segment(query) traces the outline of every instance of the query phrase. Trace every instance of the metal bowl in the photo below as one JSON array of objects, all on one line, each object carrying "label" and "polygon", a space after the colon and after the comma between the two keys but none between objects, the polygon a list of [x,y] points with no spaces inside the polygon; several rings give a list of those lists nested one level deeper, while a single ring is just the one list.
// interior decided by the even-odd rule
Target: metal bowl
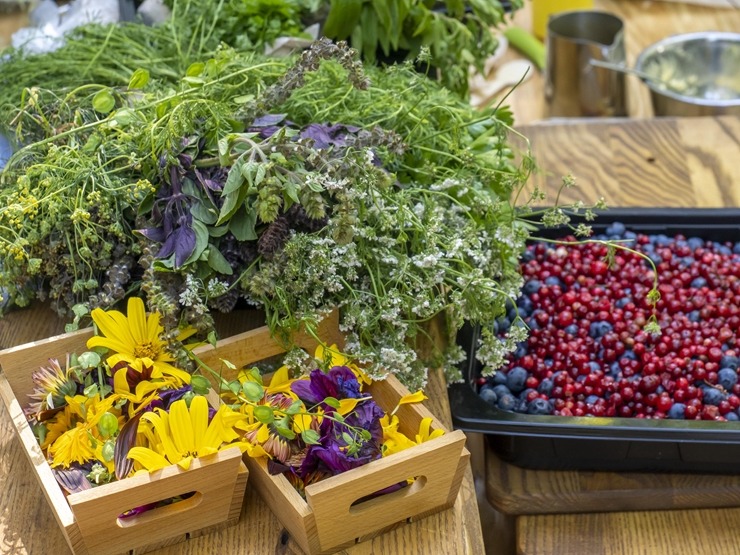
[{"label": "metal bowl", "polygon": [[740,116],[740,33],[700,32],[670,36],[646,48],[637,58],[636,69],[652,78],[644,80],[650,90],[655,116],[706,116],[732,114]]}]

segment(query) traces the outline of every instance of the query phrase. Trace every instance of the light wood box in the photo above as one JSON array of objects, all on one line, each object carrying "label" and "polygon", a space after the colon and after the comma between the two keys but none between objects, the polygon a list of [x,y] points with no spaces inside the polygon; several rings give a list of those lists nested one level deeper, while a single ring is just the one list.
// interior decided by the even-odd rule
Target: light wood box
[{"label": "light wood box", "polygon": [[[269,475],[265,460],[244,457],[250,472],[250,482],[303,550],[310,555],[333,553],[396,526],[451,507],[455,502],[470,455],[465,447],[466,437],[462,431],[457,430],[414,447],[308,486],[305,501],[283,475]],[[219,342],[216,349],[209,346],[197,350],[198,356],[213,369],[221,368],[220,359],[228,360],[238,368],[251,365],[284,352],[283,348],[270,337],[268,328],[264,327],[243,333]],[[422,418],[432,417],[432,429],[444,429],[444,425],[421,404],[404,404],[397,411],[401,431],[413,438],[418,431]],[[409,391],[392,375],[385,380],[373,383],[368,389],[377,403],[387,412],[395,408],[399,399]],[[334,313],[323,322],[317,334],[326,343],[342,344],[336,320],[338,316]],[[358,503],[359,499],[411,477],[416,478],[413,484],[398,491]],[[316,344],[310,337],[299,334],[295,341],[312,354]],[[224,369],[223,376],[227,379],[234,379],[234,373]]]},{"label": "light wood box", "polygon": [[[240,515],[249,472],[241,459],[241,453],[237,447],[194,461],[187,472],[174,465],[154,473],[139,475],[67,496],[58,484],[37,442],[22,410],[33,387],[31,372],[47,364],[50,357],[63,361],[67,353],[84,351],[87,339],[93,334],[91,328],[26,344],[0,351],[0,395],[10,415],[25,452],[71,550],[77,555],[137,554],[182,541],[237,522]],[[118,515],[133,508],[193,491],[195,495],[179,502],[120,520]]]}]

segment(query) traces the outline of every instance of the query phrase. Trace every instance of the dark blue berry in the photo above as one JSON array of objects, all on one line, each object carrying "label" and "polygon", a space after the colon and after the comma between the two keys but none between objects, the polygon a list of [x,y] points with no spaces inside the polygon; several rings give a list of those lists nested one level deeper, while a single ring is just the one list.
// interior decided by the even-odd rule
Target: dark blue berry
[{"label": "dark blue berry", "polygon": [[729,368],[737,370],[740,365],[740,359],[735,356],[728,356],[726,355],[721,358],[720,363],[720,368]]},{"label": "dark blue berry", "polygon": [[729,412],[724,415],[727,421],[739,421],[740,419],[740,418],[737,413],[730,411],[732,412]]},{"label": "dark blue berry", "polygon": [[497,385],[493,387],[493,391],[497,396],[500,400],[503,396],[508,395],[513,395],[512,393],[506,385]]},{"label": "dark blue berry", "polygon": [[565,333],[575,336],[577,334],[578,330],[578,326],[575,324],[570,324],[564,328]]},{"label": "dark blue berry", "polygon": [[497,407],[502,410],[513,411],[518,404],[518,400],[511,394],[507,394],[500,397],[497,402]]},{"label": "dark blue berry", "polygon": [[555,276],[549,276],[544,281],[545,285],[552,286],[558,286],[562,287],[564,285],[562,281],[559,277]]},{"label": "dark blue berry", "polygon": [[726,396],[723,392],[718,389],[713,387],[704,387],[703,390],[704,391],[703,400],[705,405],[711,405],[718,406],[721,401],[725,400]]},{"label": "dark blue berry", "polygon": [[537,389],[538,393],[543,394],[549,396],[552,390],[554,385],[553,381],[549,378],[544,378],[540,383]]},{"label": "dark blue berry", "polygon": [[497,402],[498,397],[491,387],[483,386],[480,390],[479,394],[482,399],[491,405],[495,406]]},{"label": "dark blue berry", "polygon": [[737,369],[727,367],[721,368],[718,372],[718,382],[725,390],[730,391],[737,384],[738,380]]},{"label": "dark blue berry", "polygon": [[599,338],[609,332],[613,329],[612,325],[606,321],[598,321],[590,324],[589,329],[589,336],[593,338]]},{"label": "dark blue berry", "polygon": [[606,236],[607,235],[617,239],[622,237],[626,230],[625,225],[621,222],[614,222],[605,229]]},{"label": "dark blue berry", "polygon": [[529,373],[523,368],[518,366],[511,369],[507,374],[507,382],[506,384],[512,393],[520,393],[525,387],[525,383]]},{"label": "dark blue berry", "polygon": [[530,295],[538,292],[542,284],[539,280],[533,279],[525,283],[522,290],[525,294]]},{"label": "dark blue berry", "polygon": [[528,414],[537,415],[544,415],[551,414],[552,410],[552,406],[548,401],[541,398],[536,398],[528,404],[527,411]]},{"label": "dark blue berry", "polygon": [[682,403],[674,403],[669,410],[667,414],[667,418],[672,419],[685,419],[685,411],[686,405]]},{"label": "dark blue berry", "polygon": [[702,277],[698,277],[691,281],[690,286],[690,287],[695,288],[699,288],[707,286],[707,280]]},{"label": "dark blue berry", "polygon": [[592,405],[596,403],[599,399],[599,397],[595,395],[590,395],[585,398],[585,403],[588,405]]},{"label": "dark blue berry", "polygon": [[690,322],[699,322],[700,320],[700,313],[698,310],[694,310],[689,313],[688,318]]},{"label": "dark blue berry", "polygon": [[491,380],[494,385],[506,384],[507,380],[506,374],[504,372],[498,371],[500,372],[496,372],[492,377]]}]

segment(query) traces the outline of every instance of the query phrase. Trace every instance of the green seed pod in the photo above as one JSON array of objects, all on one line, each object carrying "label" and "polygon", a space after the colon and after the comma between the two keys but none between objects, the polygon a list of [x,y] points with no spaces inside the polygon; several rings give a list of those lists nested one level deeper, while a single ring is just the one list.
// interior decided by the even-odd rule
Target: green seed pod
[{"label": "green seed pod", "polygon": [[108,438],[114,435],[118,430],[118,420],[115,415],[109,412],[104,413],[98,422],[98,429],[103,436],[103,437]]}]

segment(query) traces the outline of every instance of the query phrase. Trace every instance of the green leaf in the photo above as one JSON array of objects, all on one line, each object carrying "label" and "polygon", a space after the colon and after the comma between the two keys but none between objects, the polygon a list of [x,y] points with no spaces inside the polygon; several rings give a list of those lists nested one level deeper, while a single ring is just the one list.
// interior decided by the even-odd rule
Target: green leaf
[{"label": "green leaf", "polygon": [[220,226],[213,226],[209,227],[209,232],[210,236],[214,238],[218,238],[223,236],[227,233],[229,229],[228,225],[222,225]]},{"label": "green leaf", "polygon": [[196,219],[192,219],[192,226],[196,236],[196,245],[194,251],[188,258],[183,265],[187,265],[199,259],[200,257],[205,251],[209,244],[209,236],[207,226]]},{"label": "green leaf", "polygon": [[301,436],[303,441],[308,445],[320,445],[320,435],[316,431],[312,429],[308,429],[301,432]]},{"label": "green leaf", "polygon": [[195,62],[190,65],[187,69],[185,73],[186,76],[193,77],[200,76],[205,68],[205,64],[202,62]]},{"label": "green leaf", "polygon": [[232,218],[229,224],[229,229],[238,241],[247,241],[256,240],[258,237],[255,229],[257,216],[255,211],[247,209],[246,205],[242,205],[237,209],[236,213]]},{"label": "green leaf", "polygon": [[182,78],[183,82],[191,86],[192,87],[199,87],[203,85],[207,81],[203,78],[199,77],[190,77],[186,76]]},{"label": "green leaf", "polygon": [[342,40],[348,38],[359,24],[360,16],[362,12],[363,0],[331,0],[330,9],[322,29],[322,33],[326,36],[338,40]]},{"label": "green leaf", "polygon": [[92,102],[93,109],[99,113],[106,114],[113,110],[115,106],[115,100],[109,89],[103,89],[94,95]]},{"label": "green leaf", "polygon": [[295,439],[296,435],[291,429],[285,427],[277,426],[276,429],[279,435],[285,438],[290,441],[291,440]]},{"label": "green leaf", "polygon": [[210,245],[208,249],[208,265],[216,272],[226,275],[233,275],[233,270],[227,259],[223,255],[220,250],[212,245]]},{"label": "green leaf", "polygon": [[298,195],[298,184],[294,183],[289,177],[283,184],[283,191],[286,196],[295,203],[299,205],[300,201]]},{"label": "green leaf", "polygon": [[128,87],[130,89],[141,89],[146,86],[149,81],[150,75],[148,70],[140,68],[135,70],[130,79]]},{"label": "green leaf", "polygon": [[245,396],[249,401],[256,402],[262,399],[264,395],[264,387],[256,382],[251,381],[247,381],[242,384],[242,390]]},{"label": "green leaf", "polygon": [[303,411],[304,406],[302,402],[300,401],[295,401],[285,410],[286,414],[291,415],[295,415]]},{"label": "green leaf", "polygon": [[340,407],[340,403],[336,398],[332,397],[326,397],[323,402],[331,407],[335,409],[337,409]]},{"label": "green leaf", "polygon": [[253,413],[257,420],[265,424],[268,424],[274,421],[274,413],[272,407],[265,405],[254,406]]},{"label": "green leaf", "polygon": [[95,368],[101,363],[101,358],[99,354],[91,351],[87,351],[80,354],[77,359],[77,363],[84,369],[90,369]]},{"label": "green leaf", "polygon": [[194,392],[199,395],[203,395],[207,394],[210,388],[210,383],[206,377],[199,375],[192,375],[191,378],[191,382],[190,384]]}]

